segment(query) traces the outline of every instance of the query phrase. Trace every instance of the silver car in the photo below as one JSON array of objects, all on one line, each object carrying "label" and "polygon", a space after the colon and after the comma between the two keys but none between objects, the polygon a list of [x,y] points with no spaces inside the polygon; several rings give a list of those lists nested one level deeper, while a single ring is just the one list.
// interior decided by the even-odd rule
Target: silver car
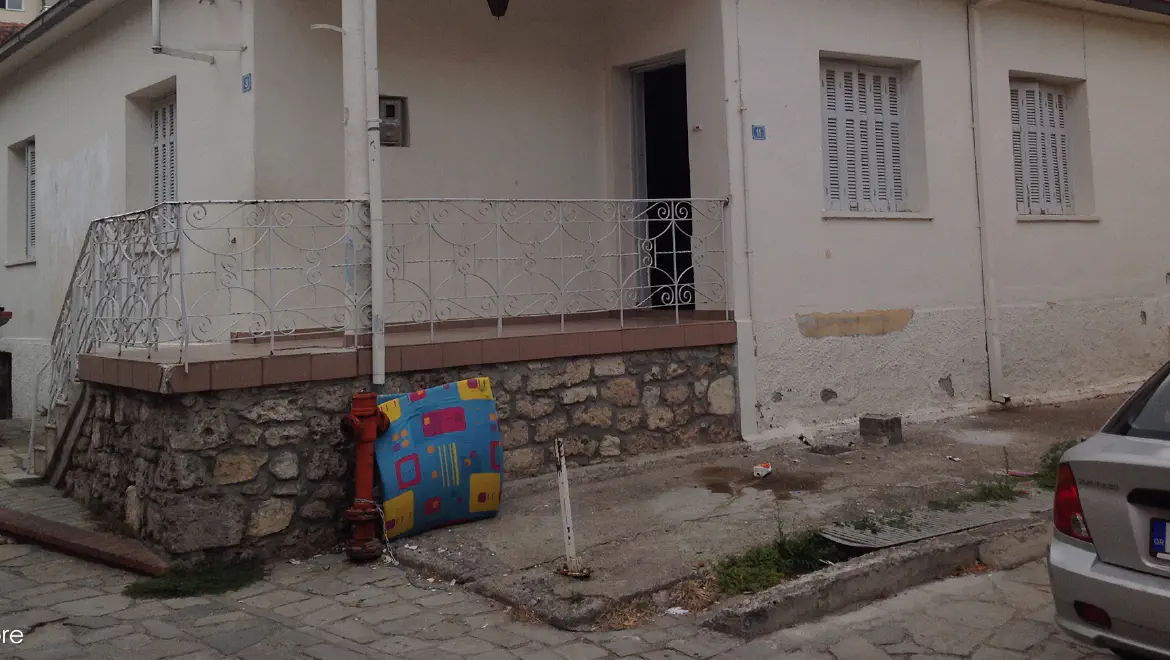
[{"label": "silver car", "polygon": [[1170,549],[1166,546],[1170,521],[1170,363],[1144,384],[1118,411],[1099,433],[1069,450],[1061,459],[1053,510],[1055,530],[1049,553],[1049,570],[1058,626],[1080,641],[1113,651],[1124,659],[1170,659]]}]

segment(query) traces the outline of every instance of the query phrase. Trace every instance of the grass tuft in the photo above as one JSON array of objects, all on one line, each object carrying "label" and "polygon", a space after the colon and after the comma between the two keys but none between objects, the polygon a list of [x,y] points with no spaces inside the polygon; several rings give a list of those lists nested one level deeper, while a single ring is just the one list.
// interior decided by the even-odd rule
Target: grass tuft
[{"label": "grass tuft", "polygon": [[852,556],[845,549],[822,536],[815,530],[789,535],[780,530],[777,540],[773,543],[750,550],[742,555],[722,561],[716,567],[716,581],[722,592],[730,594],[754,593],[767,589],[788,579],[816,571]]},{"label": "grass tuft", "polygon": [[933,510],[955,512],[963,510],[973,503],[998,503],[1015,501],[1024,494],[1014,480],[1005,478],[979,484],[975,489],[941,500],[929,502],[927,507]]},{"label": "grass tuft", "polygon": [[872,516],[845,522],[841,524],[862,532],[876,534],[883,528],[888,528],[900,530],[918,529],[911,521],[912,509],[903,509],[881,516]]},{"label": "grass tuft", "polygon": [[221,594],[239,590],[264,578],[264,567],[261,561],[254,559],[231,562],[209,562],[189,568],[177,568],[163,575],[127,585],[124,590],[124,594],[133,598],[174,598]]},{"label": "grass tuft", "polygon": [[1047,490],[1055,490],[1057,482],[1057,472],[1060,460],[1064,453],[1079,443],[1076,439],[1055,444],[1042,456],[1040,469],[1035,479],[1038,486]]}]

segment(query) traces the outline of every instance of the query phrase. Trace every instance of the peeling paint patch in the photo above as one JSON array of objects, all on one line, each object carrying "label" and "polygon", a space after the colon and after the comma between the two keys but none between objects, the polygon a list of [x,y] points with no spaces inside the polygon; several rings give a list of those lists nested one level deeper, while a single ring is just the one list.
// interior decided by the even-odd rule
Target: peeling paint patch
[{"label": "peeling paint patch", "polygon": [[822,390],[820,397],[823,403],[828,403],[838,398],[837,392],[831,389],[826,388]]},{"label": "peeling paint patch", "polygon": [[938,380],[939,385],[949,397],[954,398],[955,396],[955,391],[951,375],[948,375]]},{"label": "peeling paint patch", "polygon": [[869,310],[861,312],[817,313],[797,315],[798,328],[802,335],[807,338],[870,336],[880,336],[904,330],[914,315],[913,309],[896,309],[894,310]]}]

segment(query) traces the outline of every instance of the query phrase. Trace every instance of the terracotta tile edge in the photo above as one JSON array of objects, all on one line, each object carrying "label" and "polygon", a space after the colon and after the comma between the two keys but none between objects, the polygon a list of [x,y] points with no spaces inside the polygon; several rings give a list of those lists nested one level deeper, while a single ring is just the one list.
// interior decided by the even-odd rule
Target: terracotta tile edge
[{"label": "terracotta tile edge", "polygon": [[[527,342],[551,339],[551,346],[542,346],[540,352],[526,355],[523,345],[515,359],[503,362],[522,362],[536,360],[592,357],[600,355],[732,345],[736,343],[736,322],[732,320],[686,322],[678,325],[644,327],[582,332],[553,333],[520,338],[469,339],[443,343],[387,347],[387,373],[400,373],[481,365],[494,348],[501,345],[493,342]],[[184,368],[182,364],[147,363],[159,373],[150,380],[157,384],[152,388],[142,388],[123,382],[119,375],[123,364],[140,365],[145,362],[110,356],[85,355],[80,357],[98,361],[101,378],[85,379],[91,382],[156,393],[184,393],[201,390],[188,388],[172,389],[172,370]],[[319,374],[312,368],[309,379],[289,382],[340,380],[369,375],[358,351],[341,351],[334,353],[304,353],[311,361],[354,360],[354,369],[344,369],[344,375]],[[192,361],[189,365],[209,369],[218,363],[255,360],[261,364],[263,386],[286,384],[263,378],[264,357],[232,358],[228,359]],[[608,350],[600,350],[595,341],[602,334],[620,339],[620,350],[616,340]],[[215,386],[213,378],[205,391],[249,388],[224,388]],[[481,356],[477,359],[458,359],[461,355]]]}]

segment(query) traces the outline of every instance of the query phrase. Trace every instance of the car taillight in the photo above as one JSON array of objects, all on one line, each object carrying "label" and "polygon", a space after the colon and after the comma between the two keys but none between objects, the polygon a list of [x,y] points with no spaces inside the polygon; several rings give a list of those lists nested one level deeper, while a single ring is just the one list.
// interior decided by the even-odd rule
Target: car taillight
[{"label": "car taillight", "polygon": [[1057,483],[1054,502],[1054,524],[1056,529],[1066,535],[1087,542],[1093,542],[1086,522],[1074,475],[1070,466],[1066,463],[1058,466]]}]

